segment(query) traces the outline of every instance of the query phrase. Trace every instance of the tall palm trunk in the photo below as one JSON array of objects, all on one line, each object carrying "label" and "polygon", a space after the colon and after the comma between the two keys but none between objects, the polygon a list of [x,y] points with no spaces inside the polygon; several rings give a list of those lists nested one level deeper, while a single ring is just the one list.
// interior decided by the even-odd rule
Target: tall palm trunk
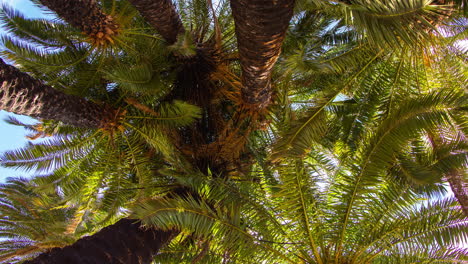
[{"label": "tall palm trunk", "polygon": [[96,0],[69,0],[65,1],[59,0],[39,0],[42,4],[55,12],[69,24],[79,29],[90,38],[94,43],[101,44],[107,43],[112,37],[118,34],[119,26],[113,17],[102,12]]},{"label": "tall palm trunk", "polygon": [[67,124],[81,127],[96,128],[103,127],[111,121],[115,119],[116,111],[108,107],[99,105],[76,96],[68,95],[58,91],[25,73],[21,72],[14,67],[5,63],[0,58],[0,110],[4,110],[18,114],[31,116],[36,118],[58,120]]},{"label": "tall palm trunk", "polygon": [[174,5],[171,0],[129,0],[136,8],[145,19],[148,22],[161,34],[168,44],[172,44],[176,42],[178,34],[183,33],[184,29],[180,18],[176,10]]},{"label": "tall palm trunk", "polygon": [[464,171],[454,170],[445,175],[445,177],[448,182],[455,197],[458,201],[461,206],[464,213],[467,218],[468,216],[468,186],[466,178],[466,174]]},{"label": "tall palm trunk", "polygon": [[242,71],[242,99],[245,104],[256,109],[263,109],[271,102],[271,75],[272,69],[279,56],[283,40],[291,18],[293,14],[294,0],[231,0],[231,6],[234,20]]},{"label": "tall palm trunk", "polygon": [[154,255],[173,238],[177,235],[178,231],[164,231],[153,229],[142,229],[138,221],[130,219],[122,219],[113,225],[103,228],[102,230],[91,236],[80,239],[72,245],[62,248],[53,248],[49,253],[44,253],[32,260],[24,262],[24,264],[85,264],[147,264],[151,263]]}]

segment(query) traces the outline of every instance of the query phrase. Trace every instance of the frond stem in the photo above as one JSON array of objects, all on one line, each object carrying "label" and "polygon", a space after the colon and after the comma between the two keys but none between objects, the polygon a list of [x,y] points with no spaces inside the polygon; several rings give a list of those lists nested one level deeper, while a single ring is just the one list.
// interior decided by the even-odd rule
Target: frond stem
[{"label": "frond stem", "polygon": [[[346,209],[345,215],[344,216],[343,227],[341,231],[340,238],[339,242],[337,244],[337,248],[335,258],[335,263],[338,263],[339,256],[341,253],[342,248],[344,239],[344,237],[347,227],[351,210],[352,207],[357,194],[357,190],[364,170],[368,163],[371,155],[369,155],[364,163],[365,165],[360,174],[357,178],[357,183],[356,181],[355,186],[352,194],[351,199]],[[361,72],[365,69],[382,53],[383,53],[383,50],[382,50],[371,60],[367,64],[360,72]],[[375,145],[374,148],[372,152],[372,154],[375,149]],[[388,131],[385,132],[388,133]]]},{"label": "frond stem", "polygon": [[323,262],[320,255],[318,251],[318,248],[316,244],[312,235],[307,211],[306,204],[302,190],[302,185],[299,178],[300,177],[299,175],[303,173],[302,168],[301,171],[297,171],[297,164],[296,166],[296,171],[295,175],[296,183],[298,187],[298,191],[300,196],[301,204],[300,204],[302,212],[304,219],[303,219],[306,225],[306,231],[309,239],[310,245],[313,251],[314,256],[317,261],[318,264],[323,264]]}]

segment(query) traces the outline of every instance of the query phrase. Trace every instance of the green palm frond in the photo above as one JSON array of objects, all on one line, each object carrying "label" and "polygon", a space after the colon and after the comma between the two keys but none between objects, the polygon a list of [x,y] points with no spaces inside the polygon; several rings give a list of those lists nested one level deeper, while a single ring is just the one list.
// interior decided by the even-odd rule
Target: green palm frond
[{"label": "green palm frond", "polygon": [[283,142],[278,143],[277,150],[279,152],[279,156],[284,156],[285,149],[291,156],[299,156],[305,153],[315,143],[320,141],[324,136],[327,130],[327,118],[326,113],[323,109],[325,105],[312,108],[306,113],[304,118],[300,118],[290,126],[294,127],[288,134],[284,136]]},{"label": "green palm frond", "polygon": [[[137,216],[149,225],[157,226],[164,229],[180,229],[185,233],[189,234],[194,232],[194,236],[204,239],[214,239],[218,240],[216,244],[221,244],[234,253],[239,252],[240,247],[250,247],[254,246],[251,236],[245,231],[243,227],[235,223],[235,219],[228,219],[226,213],[222,208],[217,209],[212,207],[204,201],[196,201],[195,199],[187,197],[179,197],[171,200],[165,199],[143,203],[138,206],[142,209],[136,209]],[[210,234],[215,238],[205,237],[206,234]],[[150,214],[143,212],[151,212]]]},{"label": "green palm frond", "polygon": [[[187,188],[184,194],[179,196],[161,197],[149,200],[143,200],[136,203],[133,208],[133,213],[147,225],[165,229],[174,229],[181,230],[184,237],[200,241],[209,245],[207,256],[215,258],[228,254],[230,259],[240,261],[244,263],[251,263],[272,258],[280,258],[289,259],[279,250],[280,246],[272,245],[268,242],[276,241],[280,230],[268,225],[264,220],[271,217],[266,209],[256,202],[250,194],[231,183],[215,180],[207,181],[197,177],[187,178],[182,176],[180,179],[185,186],[195,191],[196,195],[189,194]],[[190,247],[182,242],[183,247],[182,252],[174,252],[173,256],[182,257],[182,262],[185,257],[192,260],[198,255],[189,248],[197,249],[194,245]],[[172,249],[178,248],[176,243],[163,253],[162,258],[170,258]],[[258,232],[253,227],[262,226],[262,232]],[[254,234],[249,230],[255,230]]]},{"label": "green palm frond", "polygon": [[365,193],[372,193],[371,186],[379,182],[379,177],[393,162],[395,153],[399,150],[404,148],[405,144],[411,139],[417,137],[417,133],[427,129],[434,128],[439,124],[446,124],[450,122],[448,110],[455,108],[460,107],[466,104],[463,94],[451,91],[439,91],[428,95],[406,100],[398,109],[379,125],[376,131],[369,135],[367,139],[363,139],[368,143],[362,148],[358,150],[357,159],[349,159],[349,163],[357,175],[349,178],[353,184],[349,184],[344,191],[348,196],[349,200],[345,200],[343,209],[344,217],[344,224],[346,227],[351,207],[355,206],[355,200]]},{"label": "green palm frond", "polygon": [[3,51],[3,55],[24,65],[23,67],[32,67],[32,69],[40,67],[46,67],[52,70],[63,69],[74,65],[86,59],[87,54],[83,51],[67,48],[57,52],[48,52],[45,50],[37,48],[25,43],[3,35],[2,40],[2,44],[9,50]]},{"label": "green palm frond", "polygon": [[4,239],[0,245],[1,249],[0,262],[5,263],[16,263],[22,259],[36,255],[48,249],[59,246],[64,246],[75,241],[81,235],[87,232],[87,230],[80,230],[84,233],[76,234],[67,234],[65,231],[67,223],[75,209],[71,207],[58,209],[52,207],[61,199],[58,193],[48,194],[47,195],[33,191],[33,185],[24,179],[15,179],[9,178],[6,183],[0,185],[0,192],[3,196],[0,200],[0,221],[1,223],[0,234]]},{"label": "green palm frond", "polygon": [[[433,244],[435,248],[430,252],[435,256],[439,255],[437,251],[444,248],[448,245],[455,245],[460,242],[466,240],[466,235],[467,221],[463,214],[459,211],[451,209],[457,202],[453,200],[441,200],[443,201],[429,203],[420,207],[417,211],[411,208],[412,212],[409,215],[407,211],[397,216],[401,217],[404,215],[406,221],[397,225],[391,225],[387,224],[388,230],[383,232],[378,239],[372,242],[372,246],[376,248],[369,252],[366,261],[378,258],[380,255],[384,255],[387,250],[390,254],[394,252],[422,252],[426,251],[421,245]],[[436,223],[429,225],[424,225],[421,223]],[[462,260],[465,256],[460,256]]]},{"label": "green palm frond", "polygon": [[0,10],[0,20],[3,24],[3,28],[8,32],[23,40],[48,48],[59,48],[71,44],[70,38],[76,37],[80,34],[72,28],[65,24],[55,23],[49,20],[39,19],[27,19],[20,12],[5,5],[4,4]]},{"label": "green palm frond", "polygon": [[375,60],[379,58],[382,52],[380,52],[368,61],[366,65],[346,78],[344,78],[345,82],[339,86],[334,83],[323,92],[323,95],[317,95],[309,102],[309,113],[307,113],[303,119],[299,119],[296,123],[287,128],[286,132],[278,142],[275,147],[275,155],[278,156],[284,155],[288,153],[293,156],[297,156],[304,153],[317,141],[323,139],[323,134],[328,130],[329,124],[327,114],[329,107],[336,100],[338,96],[343,95],[355,89],[350,88],[351,84],[357,80],[360,75],[371,67]]},{"label": "green palm frond", "polygon": [[366,58],[370,58],[375,56],[381,52],[379,49],[375,49],[366,45],[362,44],[349,44],[336,47],[328,50],[322,57],[320,63],[326,66],[334,72],[341,73],[356,69],[363,67],[368,62]]},{"label": "green palm frond", "polygon": [[[200,0],[184,1],[178,1],[178,9],[185,28],[193,28],[197,34],[195,38],[196,38],[198,42],[205,42],[208,32],[213,30],[211,23],[209,7],[207,1]],[[185,24],[189,22],[191,24]]]},{"label": "green palm frond", "polygon": [[[458,244],[466,240],[467,220],[453,199],[425,201],[422,202],[420,196],[411,190],[411,185],[388,182],[374,182],[372,190],[361,194],[355,198],[366,203],[365,208],[354,204],[350,209],[347,228],[341,224],[340,212],[345,198],[351,194],[343,194],[342,186],[350,186],[343,181],[352,181],[355,176],[347,177],[344,165],[334,178],[308,187],[302,183],[302,188],[293,187],[294,179],[301,179],[303,183],[315,177],[320,167],[303,166],[304,171],[287,170],[283,169],[278,171],[282,180],[278,185],[283,189],[274,196],[278,205],[275,214],[283,223],[282,227],[291,236],[282,240],[290,243],[302,260],[314,263],[326,263],[331,260],[341,263],[394,263],[407,258],[416,261],[427,261],[432,257],[441,261],[464,260],[463,249],[457,248]],[[296,201],[302,207],[297,207],[286,201]],[[309,233],[311,243],[304,237]],[[342,232],[346,232],[345,237],[341,236]],[[318,187],[318,192],[313,189]],[[315,193],[312,197],[309,193]]]},{"label": "green palm frond", "polygon": [[90,154],[95,146],[95,137],[91,136],[86,137],[86,135],[80,134],[82,135],[68,136],[54,136],[56,137],[46,139],[42,142],[36,144],[30,143],[27,147],[2,153],[0,160],[2,166],[11,166],[28,171],[35,170],[41,172],[47,172],[63,166],[68,161],[85,157]]},{"label": "green palm frond", "polygon": [[185,126],[195,121],[196,119],[201,117],[201,112],[200,108],[196,106],[182,101],[176,100],[170,103],[161,104],[157,109],[159,116],[154,118],[159,122],[167,126]]},{"label": "green palm frond", "polygon": [[450,110],[460,108],[466,106],[466,96],[462,93],[455,91],[440,90],[432,93],[414,98],[410,98],[402,102],[397,109],[388,116],[374,133],[369,137],[370,143],[366,148],[361,150],[368,154],[364,155],[366,163],[374,163],[370,166],[376,167],[381,165],[380,161],[391,160],[392,152],[394,152],[410,139],[417,136],[418,132],[442,125],[450,124]]},{"label": "green palm frond", "polygon": [[133,66],[121,65],[117,65],[108,70],[111,72],[105,74],[107,78],[119,84],[121,88],[134,92],[141,93],[149,95],[155,95],[159,97],[163,95],[167,92],[168,87],[164,84],[159,75],[159,73],[154,72],[150,64],[140,63]]},{"label": "green palm frond", "polygon": [[287,165],[280,169],[279,172],[281,183],[281,190],[275,194],[281,201],[276,209],[282,213],[278,216],[281,216],[289,227],[292,232],[289,236],[298,241],[303,241],[303,243],[299,243],[295,246],[297,251],[301,252],[302,256],[309,259],[308,254],[303,254],[311,249],[310,261],[315,258],[317,261],[321,260],[319,249],[323,242],[323,239],[318,238],[320,233],[323,232],[323,210],[316,205],[321,204],[323,196],[318,187],[320,181],[315,173],[308,175],[309,170],[298,159],[292,167],[288,169]]},{"label": "green palm frond", "polygon": [[453,12],[453,7],[448,4],[431,4],[431,1],[416,0],[392,1],[382,1],[352,0],[350,7],[350,12],[352,16],[352,20],[351,24],[363,32],[366,38],[374,45],[384,48],[387,46],[396,48],[405,46],[416,47],[420,42],[429,43],[434,42],[431,33],[437,30],[436,27]]}]

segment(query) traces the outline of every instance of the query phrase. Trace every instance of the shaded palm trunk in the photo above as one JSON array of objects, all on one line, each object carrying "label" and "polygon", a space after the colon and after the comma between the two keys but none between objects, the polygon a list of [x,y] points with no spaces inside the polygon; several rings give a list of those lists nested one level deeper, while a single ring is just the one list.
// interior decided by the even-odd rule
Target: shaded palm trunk
[{"label": "shaded palm trunk", "polygon": [[[449,171],[444,171],[444,176],[445,180],[449,183],[451,190],[459,203],[460,204],[465,215],[468,217],[468,187],[466,175],[466,170],[458,168],[456,169],[452,169]],[[441,135],[429,132],[428,137],[436,155],[435,156],[439,159],[443,157],[449,156],[451,151],[457,152],[456,149],[451,149],[448,153],[446,149],[441,152],[440,153],[441,145],[444,139],[441,136]],[[464,136],[461,137],[464,138]]]},{"label": "shaded palm trunk", "polygon": [[455,197],[458,201],[461,206],[463,211],[466,217],[467,215],[468,218],[468,185],[466,181],[466,176],[463,171],[459,171],[455,170],[447,174],[445,177],[448,182]]},{"label": "shaded palm trunk", "polygon": [[129,0],[136,8],[147,22],[152,25],[165,40],[169,44],[175,43],[179,34],[185,32],[180,18],[176,10],[174,5],[171,0]]},{"label": "shaded palm trunk", "polygon": [[81,127],[96,128],[103,127],[116,118],[116,111],[108,107],[99,105],[76,96],[65,94],[20,71],[14,67],[6,64],[0,58],[0,110],[4,110],[14,113],[44,119],[57,120],[67,124]]},{"label": "shaded palm trunk", "polygon": [[113,17],[102,12],[96,0],[69,0],[65,1],[59,0],[39,0],[42,4],[55,12],[64,20],[71,25],[79,29],[91,39],[94,43],[101,44],[105,44],[116,35],[118,34],[119,26],[113,18]]},{"label": "shaded palm trunk", "polygon": [[294,0],[231,0],[231,6],[234,20],[242,71],[242,97],[243,103],[256,109],[263,109],[268,105],[271,99],[271,75],[272,69],[278,58],[285,35],[291,18],[293,14]]},{"label": "shaded palm trunk", "polygon": [[153,229],[142,229],[138,221],[131,219],[122,219],[116,223],[103,229],[92,236],[82,238],[72,245],[62,248],[54,248],[50,252],[42,254],[32,260],[24,262],[24,264],[43,264],[47,263],[62,264],[115,264],[142,264],[151,263],[154,255],[173,238],[177,235],[178,231],[164,231]]}]

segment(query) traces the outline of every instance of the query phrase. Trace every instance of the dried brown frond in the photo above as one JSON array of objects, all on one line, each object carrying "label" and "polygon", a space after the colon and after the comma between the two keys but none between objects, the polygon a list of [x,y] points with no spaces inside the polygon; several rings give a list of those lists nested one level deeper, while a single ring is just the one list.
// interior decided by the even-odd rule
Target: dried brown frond
[{"label": "dried brown frond", "polygon": [[125,130],[125,126],[123,124],[123,120],[124,122],[126,116],[127,110],[118,108],[120,109],[118,109],[113,111],[113,115],[111,116],[107,119],[102,122],[99,129],[103,134],[112,137],[117,133],[126,131]]},{"label": "dried brown frond", "polygon": [[43,138],[52,136],[52,134],[46,132],[44,127],[43,124],[38,124],[31,127],[34,129],[34,130],[35,131],[25,137],[30,140],[34,140],[39,138]]},{"label": "dried brown frond", "polygon": [[223,85],[223,89],[217,91],[222,94],[226,99],[232,102],[237,105],[241,102],[240,98],[241,90],[242,86],[240,78],[229,69],[228,65],[224,64],[218,64],[215,70],[211,74],[210,79],[213,81],[220,81]]}]

